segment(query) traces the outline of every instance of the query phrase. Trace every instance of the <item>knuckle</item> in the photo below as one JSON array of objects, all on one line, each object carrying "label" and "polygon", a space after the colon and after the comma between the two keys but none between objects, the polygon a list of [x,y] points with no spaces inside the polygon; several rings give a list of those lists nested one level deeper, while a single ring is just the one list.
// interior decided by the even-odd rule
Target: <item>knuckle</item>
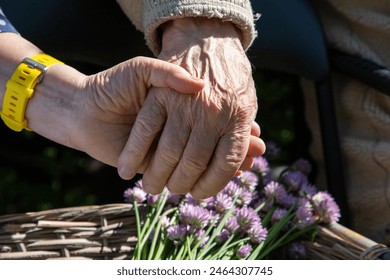
[{"label": "knuckle", "polygon": [[181,165],[181,169],[184,174],[191,175],[197,175],[203,173],[207,168],[207,164],[208,164],[204,159],[191,157],[188,157],[184,158],[182,163]]},{"label": "knuckle", "polygon": [[180,159],[180,157],[181,151],[180,151],[174,147],[171,147],[166,146],[158,148],[156,158],[157,156],[157,160],[162,162],[161,164],[169,167],[172,168],[176,166]]}]

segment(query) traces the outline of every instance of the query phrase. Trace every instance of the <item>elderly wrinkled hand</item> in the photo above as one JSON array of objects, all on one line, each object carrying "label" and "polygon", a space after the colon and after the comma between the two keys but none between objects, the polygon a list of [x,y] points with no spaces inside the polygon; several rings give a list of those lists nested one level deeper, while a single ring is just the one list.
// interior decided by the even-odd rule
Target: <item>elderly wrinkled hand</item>
[{"label": "elderly wrinkled hand", "polygon": [[181,67],[161,60],[143,57],[137,57],[124,62],[98,74],[84,77],[82,84],[82,92],[76,95],[81,100],[75,103],[79,104],[77,121],[73,123],[75,127],[72,137],[73,147],[86,152],[96,159],[113,166],[118,166],[118,158],[127,141],[138,113],[147,96],[148,89],[152,87],[169,88],[175,90],[175,97],[180,91],[180,94],[195,94],[204,87],[204,82],[192,76]]},{"label": "elderly wrinkled hand", "polygon": [[183,95],[164,88],[152,88],[139,113],[128,142],[119,158],[120,174],[123,178],[132,178],[137,171],[144,172],[143,185],[146,191],[155,194],[161,192],[165,185],[173,192],[183,194],[189,192],[196,198],[206,198],[220,191],[237,172],[242,167],[246,168],[251,165],[252,156],[263,154],[265,147],[263,141],[259,138],[260,130],[254,121],[257,108],[257,99],[250,64],[241,45],[239,33],[231,23],[224,23],[218,20],[203,19],[180,19],[169,23],[164,29],[162,51],[159,58],[181,66],[193,75],[205,79],[206,87],[198,95]]}]

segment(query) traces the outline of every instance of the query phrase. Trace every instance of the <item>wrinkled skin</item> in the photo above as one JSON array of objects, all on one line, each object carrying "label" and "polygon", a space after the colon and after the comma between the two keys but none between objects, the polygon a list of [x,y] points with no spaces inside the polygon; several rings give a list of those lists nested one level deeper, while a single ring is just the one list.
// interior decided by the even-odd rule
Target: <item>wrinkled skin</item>
[{"label": "wrinkled skin", "polygon": [[[70,125],[73,132],[68,134],[69,140],[63,144],[72,143],[70,146],[81,150],[98,160],[117,167],[118,157],[127,141],[139,111],[146,98],[148,90],[153,86],[157,89],[161,87],[175,89],[175,94],[196,94],[203,88],[204,84],[203,80],[193,78],[183,68],[160,60],[143,57],[137,57],[117,65],[107,70],[91,76],[85,76],[80,83],[79,89],[73,96],[76,100],[65,98],[61,103],[63,107],[75,108],[72,114],[73,121]],[[57,141],[62,142],[64,138]]]},{"label": "wrinkled skin", "polygon": [[[183,194],[189,192],[196,198],[206,198],[219,192],[240,169],[250,167],[253,156],[261,155],[265,149],[264,143],[259,139],[260,129],[254,122],[257,106],[256,94],[250,64],[240,42],[240,34],[231,23],[224,23],[218,20],[202,19],[181,19],[168,23],[164,28],[162,50],[158,58],[181,66],[194,76],[205,79],[206,87],[198,95],[183,95],[168,89],[158,88],[151,89],[139,113],[128,142],[119,159],[119,166],[122,167],[120,174],[123,178],[130,178],[141,169],[144,174],[143,183],[145,190],[153,194],[160,193],[165,185],[173,192]],[[147,153],[152,146],[158,144],[153,154]]]}]

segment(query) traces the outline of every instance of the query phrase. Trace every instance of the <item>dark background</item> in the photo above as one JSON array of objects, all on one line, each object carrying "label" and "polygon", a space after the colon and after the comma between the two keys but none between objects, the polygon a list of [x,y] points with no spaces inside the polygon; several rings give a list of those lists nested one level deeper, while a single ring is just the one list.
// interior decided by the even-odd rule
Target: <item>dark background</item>
[{"label": "dark background", "polygon": [[[103,165],[81,152],[64,147],[48,140],[32,132],[17,133],[10,130],[1,121],[0,126],[0,214],[16,213],[74,206],[123,202],[122,194],[125,189],[133,184],[135,180],[125,181],[120,179],[115,168]],[[39,0],[29,1],[0,0],[0,6],[21,35],[37,45],[44,51],[87,74],[93,74],[126,59],[139,55],[152,55],[145,46],[142,33],[136,31],[127,18],[113,1],[85,1],[67,0],[48,1],[44,7]],[[254,74],[258,93],[259,109],[257,120],[262,129],[262,137],[269,145],[267,156],[274,165],[290,164],[294,160],[301,157],[308,158],[307,149],[310,138],[303,117],[303,104],[298,79],[293,76],[280,73],[255,69]],[[274,147],[275,142],[279,148],[276,154]],[[33,15],[33,20],[25,20]]]}]

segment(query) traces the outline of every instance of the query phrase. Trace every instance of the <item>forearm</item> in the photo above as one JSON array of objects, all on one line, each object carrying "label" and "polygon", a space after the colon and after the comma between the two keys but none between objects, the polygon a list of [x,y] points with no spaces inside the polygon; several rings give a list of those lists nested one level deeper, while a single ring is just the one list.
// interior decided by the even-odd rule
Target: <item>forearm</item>
[{"label": "forearm", "polygon": [[[74,147],[70,138],[72,134],[70,129],[70,125],[73,120],[72,114],[77,110],[77,106],[71,102],[74,102],[73,89],[77,89],[80,82],[84,76],[72,68],[66,65],[54,65],[47,70],[43,83],[36,85],[33,97],[28,101],[25,116],[28,121],[29,128],[41,135],[51,140],[58,142],[67,146]],[[2,110],[2,105],[5,92],[6,84],[18,66],[25,57],[31,57],[42,52],[41,50],[17,34],[11,33],[0,33],[0,110]]]}]

